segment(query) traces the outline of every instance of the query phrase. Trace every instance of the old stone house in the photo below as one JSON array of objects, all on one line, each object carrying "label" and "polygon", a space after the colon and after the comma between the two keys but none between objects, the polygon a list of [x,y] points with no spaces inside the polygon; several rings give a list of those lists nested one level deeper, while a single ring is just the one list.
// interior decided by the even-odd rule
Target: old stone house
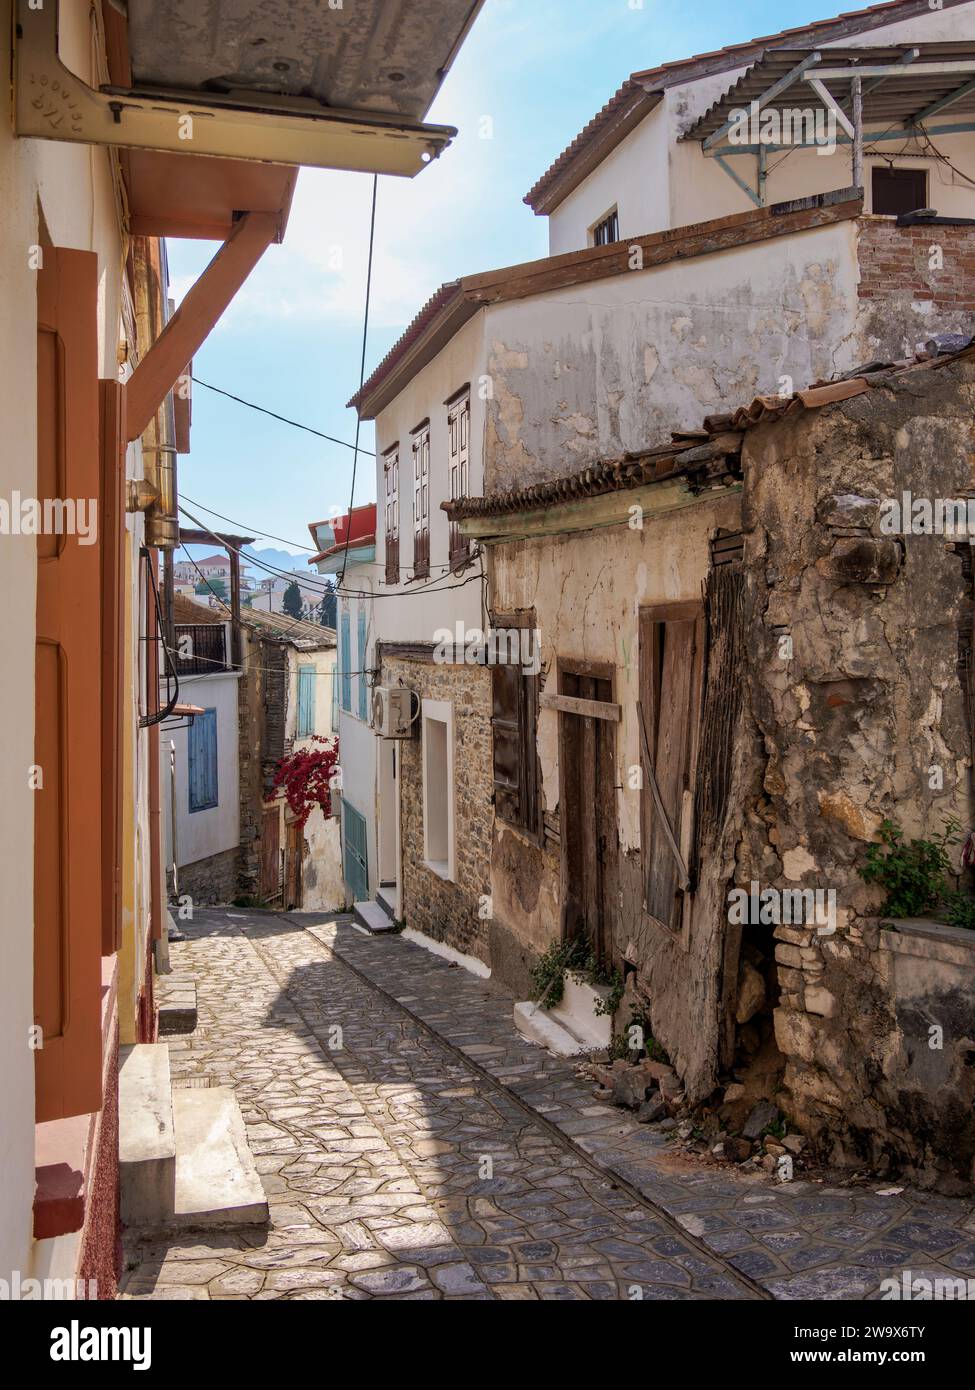
[{"label": "old stone house", "polygon": [[[525,689],[516,707],[520,783],[506,808],[499,800],[491,858],[491,910],[517,949],[495,965],[517,987],[528,988],[527,970],[547,945],[582,933],[627,986],[615,1026],[637,1014],[667,1050],[691,1100],[707,1100],[734,1078],[747,1102],[772,1097],[829,1160],[905,1169],[920,1181],[969,1182],[975,1157],[975,932],[940,922],[884,919],[884,893],[860,874],[885,819],[912,836],[937,836],[947,817],[967,831],[973,821],[971,742],[972,565],[969,536],[888,524],[895,499],[965,499],[975,484],[971,464],[975,353],[955,355],[893,364],[707,419],[696,434],[547,483],[447,504],[447,513],[486,554],[492,609],[526,621],[540,635],[541,672],[518,677]],[[733,889],[798,904],[805,912],[735,913]],[[495,784],[509,775],[508,749],[495,739]],[[956,845],[952,867],[965,879]]]}]

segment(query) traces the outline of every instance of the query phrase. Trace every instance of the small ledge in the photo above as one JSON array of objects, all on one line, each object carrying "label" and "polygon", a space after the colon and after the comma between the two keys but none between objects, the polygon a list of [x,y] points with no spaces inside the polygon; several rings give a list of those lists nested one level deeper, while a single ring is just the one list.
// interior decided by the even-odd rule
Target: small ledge
[{"label": "small ledge", "polygon": [[452,882],[454,881],[450,873],[449,864],[445,861],[435,861],[423,860],[424,867],[446,882]]}]

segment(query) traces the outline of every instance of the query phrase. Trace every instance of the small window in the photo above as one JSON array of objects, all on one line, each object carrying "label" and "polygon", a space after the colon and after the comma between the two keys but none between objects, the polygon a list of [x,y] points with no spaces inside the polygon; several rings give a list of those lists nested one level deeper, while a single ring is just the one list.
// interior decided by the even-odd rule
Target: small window
[{"label": "small window", "polygon": [[423,818],[424,857],[427,867],[446,880],[455,881],[454,823],[453,716],[453,705],[449,702],[423,700],[422,712]]},{"label": "small window", "polygon": [[189,731],[188,744],[189,811],[193,813],[216,807],[218,802],[217,725],[215,708],[210,708],[193,718]]},{"label": "small window", "polygon": [[414,496],[414,578],[427,578],[430,572],[430,521],[429,498],[430,476],[430,429],[428,424],[415,431],[412,442]]},{"label": "small window", "polygon": [[[538,675],[525,674],[521,666],[510,663],[500,663],[492,667],[493,778],[496,814],[498,818],[538,838],[542,831],[542,803],[536,744],[539,686]],[[534,628],[534,619],[520,614],[513,616],[494,616],[492,628]]]},{"label": "small window", "polygon": [[296,738],[310,737],[315,731],[315,715],[316,671],[314,666],[304,665],[298,669],[298,704]]},{"label": "small window", "polygon": [[899,215],[927,207],[927,171],[922,168],[892,167],[883,165],[872,168],[872,212],[878,215]]},{"label": "small window", "polygon": [[614,209],[595,225],[592,231],[592,244],[596,247],[612,244],[620,240],[618,209]]}]

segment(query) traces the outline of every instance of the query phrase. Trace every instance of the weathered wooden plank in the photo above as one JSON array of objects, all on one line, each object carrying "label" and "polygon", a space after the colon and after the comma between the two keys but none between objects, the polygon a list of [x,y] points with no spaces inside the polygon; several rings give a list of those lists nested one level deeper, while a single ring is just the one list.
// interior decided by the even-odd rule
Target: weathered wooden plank
[{"label": "weathered wooden plank", "polygon": [[619,723],[621,718],[621,707],[614,703],[580,698],[547,692],[543,692],[538,699],[541,707],[584,717],[601,719]]}]

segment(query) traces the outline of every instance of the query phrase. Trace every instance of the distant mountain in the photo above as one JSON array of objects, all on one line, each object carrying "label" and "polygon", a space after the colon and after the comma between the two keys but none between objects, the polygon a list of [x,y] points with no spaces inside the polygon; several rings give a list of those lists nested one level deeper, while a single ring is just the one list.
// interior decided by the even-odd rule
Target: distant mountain
[{"label": "distant mountain", "polygon": [[[288,572],[293,571],[304,576],[316,573],[307,563],[310,552],[297,554],[281,549],[247,546],[244,550],[245,555],[270,567]],[[258,575],[268,573],[255,565],[254,569]]]}]

